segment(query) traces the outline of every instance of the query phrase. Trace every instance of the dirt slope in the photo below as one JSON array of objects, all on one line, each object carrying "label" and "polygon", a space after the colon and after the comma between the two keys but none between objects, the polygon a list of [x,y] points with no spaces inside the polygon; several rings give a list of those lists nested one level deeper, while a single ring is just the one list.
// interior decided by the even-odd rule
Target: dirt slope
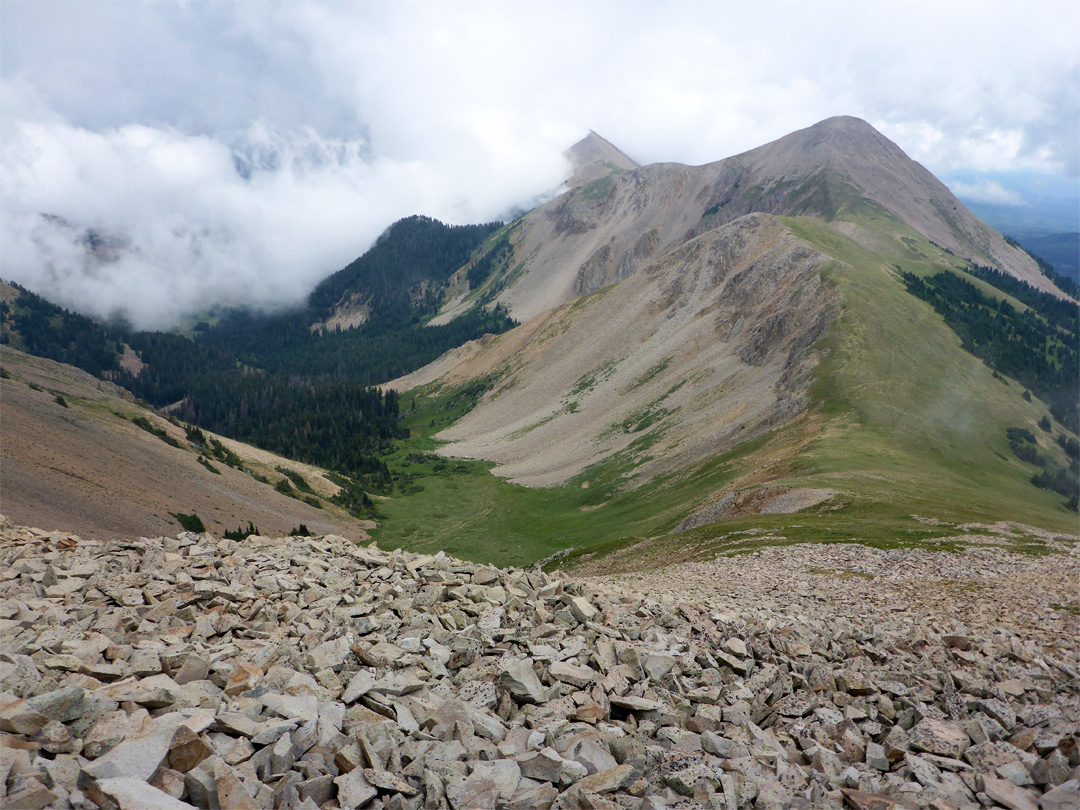
[{"label": "dirt slope", "polygon": [[[315,533],[333,532],[351,537],[364,536],[362,524],[329,503],[318,509],[280,493],[246,473],[214,461],[215,475],[199,463],[195,451],[184,440],[184,431],[134,403],[128,393],[72,367],[30,356],[4,345],[0,358],[9,378],[0,379],[0,511],[12,519],[44,528],[74,531],[84,537],[100,539],[175,534],[180,526],[169,512],[197,513],[210,530],[234,529],[252,520],[263,531],[285,533],[304,522]],[[316,468],[298,464],[237,442],[223,440],[249,467],[273,482],[283,477],[273,470],[279,465],[300,472],[320,496],[331,496],[336,489]],[[178,440],[183,448],[173,447],[128,420],[140,415]],[[56,402],[58,394],[69,407]]]},{"label": "dirt slope", "polygon": [[837,293],[818,278],[822,255],[809,249],[772,216],[754,214],[695,238],[639,274],[538,318],[506,334],[463,349],[392,385],[401,391],[440,377],[443,384],[489,374],[498,380],[475,409],[438,437],[452,441],[441,452],[495,461],[498,474],[529,486],[558,485],[619,451],[628,450],[637,464],[634,482],[641,483],[663,472],[687,468],[775,425],[802,409],[816,356],[810,348],[836,313]]}]

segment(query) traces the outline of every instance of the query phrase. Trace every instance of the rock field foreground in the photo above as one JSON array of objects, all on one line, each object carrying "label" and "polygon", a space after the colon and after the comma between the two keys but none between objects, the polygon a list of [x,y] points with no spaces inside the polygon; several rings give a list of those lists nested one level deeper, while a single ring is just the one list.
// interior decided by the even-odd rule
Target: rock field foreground
[{"label": "rock field foreground", "polygon": [[[853,807],[858,809],[1006,807],[1015,810],[1075,810],[1079,805],[1077,616],[1057,608],[1046,622],[962,626],[945,603],[934,621],[913,620],[908,607],[875,600],[868,575],[815,579],[828,596],[846,593],[846,612],[818,611],[805,573],[786,602],[783,556],[799,550],[770,549],[746,559],[770,565],[769,602],[739,601],[739,568],[711,568],[732,608],[717,607],[691,574],[665,573],[647,596],[635,595],[634,581],[572,579],[360,546],[340,537],[219,539],[204,534],[104,543],[5,524],[0,518],[0,808],[226,809],[528,809]],[[1033,559],[1076,584],[1075,555]],[[941,600],[940,583],[926,582],[927,598]]]}]

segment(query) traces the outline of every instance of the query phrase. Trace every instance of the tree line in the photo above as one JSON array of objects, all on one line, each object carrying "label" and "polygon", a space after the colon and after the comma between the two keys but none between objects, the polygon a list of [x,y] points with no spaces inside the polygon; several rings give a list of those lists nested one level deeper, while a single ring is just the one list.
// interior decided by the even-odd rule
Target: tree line
[{"label": "tree line", "polygon": [[1080,313],[1076,305],[1039,291],[1023,282],[988,268],[975,268],[974,274],[1015,297],[1030,308],[1022,312],[1007,301],[989,296],[955,273],[944,271],[926,278],[903,272],[902,277],[908,291],[931,304],[960,338],[963,348],[981,359],[992,369],[1015,379],[1042,399],[1058,422],[1074,433],[1080,430],[1077,393],[1080,388]]}]

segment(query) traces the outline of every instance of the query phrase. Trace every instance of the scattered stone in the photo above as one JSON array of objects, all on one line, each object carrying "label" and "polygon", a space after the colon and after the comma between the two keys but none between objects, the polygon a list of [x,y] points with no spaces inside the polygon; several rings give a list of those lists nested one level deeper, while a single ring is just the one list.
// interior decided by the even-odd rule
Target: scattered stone
[{"label": "scattered stone", "polygon": [[547,694],[540,682],[533,668],[531,659],[525,659],[511,661],[504,665],[499,675],[499,685],[506,689],[513,698],[521,703],[528,703],[539,704],[547,701]]},{"label": "scattered stone", "polygon": [[996,802],[1012,810],[1038,810],[1037,798],[1033,793],[1015,785],[1006,780],[987,775],[983,777],[984,785],[984,790],[987,796]]},{"label": "scattered stone", "polygon": [[[850,547],[800,547],[759,552],[763,559],[793,554],[816,570],[873,570],[873,576],[844,578],[828,594],[831,614],[816,609],[821,585],[792,565],[776,566],[772,601],[715,603],[683,586],[636,595],[622,581],[559,579],[541,571],[499,570],[446,557],[359,547],[340,537],[217,539],[204,534],[100,544],[13,527],[0,522],[0,657],[0,806],[42,808],[301,810],[435,810],[621,808],[815,808],[845,804],[858,810],[1006,807],[1012,810],[1070,810],[1078,805],[1075,654],[1077,621],[1070,613],[1033,614],[1030,630],[947,611],[934,621],[873,609],[872,593],[896,578],[869,563],[890,561],[912,576],[925,571],[914,552]],[[965,579],[951,553],[934,559],[958,582]],[[1038,635],[1046,615],[1058,623],[1056,633]],[[845,587],[861,592],[840,612]]]}]

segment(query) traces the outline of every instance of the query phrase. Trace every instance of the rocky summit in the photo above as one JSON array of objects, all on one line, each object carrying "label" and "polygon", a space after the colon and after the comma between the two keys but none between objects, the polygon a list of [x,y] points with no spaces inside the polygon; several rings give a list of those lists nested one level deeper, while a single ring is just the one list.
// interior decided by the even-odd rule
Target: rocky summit
[{"label": "rocky summit", "polygon": [[[741,610],[720,610],[695,590],[680,594],[678,581],[644,595],[616,579],[573,579],[536,570],[500,570],[447,557],[384,551],[336,536],[227,540],[200,533],[102,543],[3,523],[0,532],[0,807],[9,808],[99,808],[141,810],[192,808],[370,810],[642,808],[760,808],[813,807],[1053,810],[1078,807],[1080,766],[1075,614],[1059,610],[1053,633],[1024,626],[968,629],[946,614],[925,623],[871,602],[840,617],[814,614],[809,592],[790,616],[780,579],[768,604],[748,600]],[[867,586],[868,575],[830,578],[829,592]],[[1050,562],[1076,582],[1075,558],[1065,553]],[[767,549],[769,565],[783,565],[782,549]],[[738,600],[739,579],[723,583]]]}]

